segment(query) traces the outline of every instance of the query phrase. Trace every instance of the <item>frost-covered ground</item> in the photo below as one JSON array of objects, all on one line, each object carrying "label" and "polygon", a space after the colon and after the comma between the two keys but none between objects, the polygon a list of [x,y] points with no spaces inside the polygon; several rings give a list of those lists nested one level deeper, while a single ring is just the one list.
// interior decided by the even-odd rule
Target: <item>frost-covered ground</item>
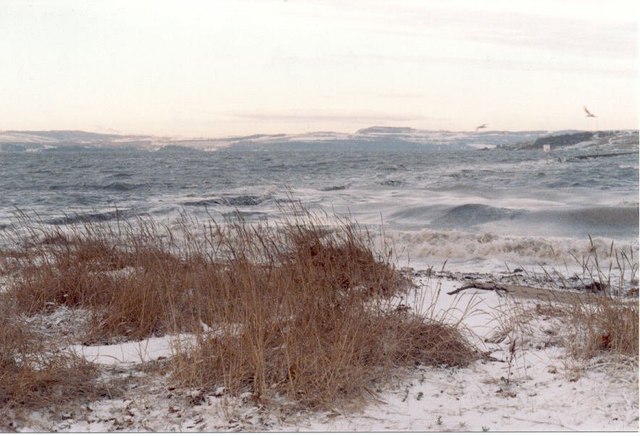
[{"label": "frost-covered ground", "polygon": [[[463,285],[464,280],[449,277],[429,278],[422,272],[415,277],[420,284],[416,290],[397,300],[397,304],[422,314],[455,322],[459,320],[470,340],[488,356],[461,369],[418,367],[393,380],[363,407],[315,412],[300,412],[284,403],[266,408],[252,401],[250,394],[237,398],[227,396],[222,388],[213,393],[175,387],[161,367],[170,357],[176,341],[189,342],[189,336],[154,338],[143,341],[104,346],[74,346],[75,353],[101,365],[102,377],[124,388],[124,394],[76,407],[63,407],[47,412],[35,412],[11,426],[20,431],[64,431],[87,432],[126,431],[477,431],[529,430],[534,431],[638,431],[638,371],[636,365],[608,356],[585,362],[573,361],[564,348],[563,324],[535,300],[495,291],[470,288],[455,295],[446,293]],[[32,320],[44,329],[56,326],[72,336],[74,328],[82,328],[82,312],[59,310],[46,319]]]}]

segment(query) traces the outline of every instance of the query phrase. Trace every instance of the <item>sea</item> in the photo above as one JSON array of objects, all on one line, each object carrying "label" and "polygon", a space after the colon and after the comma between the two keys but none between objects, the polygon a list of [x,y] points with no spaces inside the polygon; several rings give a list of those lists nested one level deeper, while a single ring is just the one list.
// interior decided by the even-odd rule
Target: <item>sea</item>
[{"label": "sea", "polygon": [[298,143],[243,144],[206,151],[182,147],[167,147],[157,150],[131,148],[61,147],[28,152],[0,152],[0,229],[8,230],[20,225],[16,215],[23,213],[37,218],[44,225],[65,226],[88,221],[106,222],[143,215],[171,225],[184,213],[203,219],[243,219],[248,222],[277,222],[287,211],[286,203],[297,201],[310,210],[333,218],[346,216],[392,242],[397,263],[420,268],[448,263],[449,268],[486,271],[540,265],[566,265],[592,253],[592,242],[603,252],[609,252],[611,245],[638,257],[638,144],[626,145],[620,149],[603,146],[559,147],[548,152],[540,149],[468,148],[451,150],[406,143],[372,147],[366,144]]}]

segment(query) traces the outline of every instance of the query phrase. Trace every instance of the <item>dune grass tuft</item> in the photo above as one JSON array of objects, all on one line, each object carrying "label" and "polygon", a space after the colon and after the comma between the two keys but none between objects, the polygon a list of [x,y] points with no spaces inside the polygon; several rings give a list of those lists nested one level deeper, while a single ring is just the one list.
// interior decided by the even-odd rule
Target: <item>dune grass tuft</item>
[{"label": "dune grass tuft", "polygon": [[576,357],[588,359],[604,352],[618,354],[637,359],[639,354],[639,308],[637,300],[623,300],[607,295],[598,295],[588,299],[576,298],[566,309],[567,325],[570,331],[568,339],[568,349]]},{"label": "dune grass tuft", "polygon": [[79,399],[96,398],[101,392],[95,379],[97,372],[96,367],[73,355],[47,349],[42,338],[37,335],[4,304],[0,313],[0,414],[15,408],[35,408],[47,406],[51,407]]},{"label": "dune grass tuft", "polygon": [[332,226],[302,209],[295,209],[284,222],[249,224],[238,218],[220,224],[213,221],[203,222],[184,216],[182,224],[171,229],[144,218],[111,225],[98,222],[54,227],[30,226],[27,238],[12,238],[20,243],[2,255],[2,269],[9,276],[5,298],[13,303],[17,314],[47,313],[59,306],[87,309],[91,315],[91,326],[84,339],[85,343],[109,343],[174,333],[194,333],[196,345],[179,351],[172,360],[173,378],[184,385],[212,389],[223,387],[232,394],[248,393],[263,401],[283,395],[305,407],[326,407],[340,400],[349,401],[370,396],[374,386],[389,378],[396,370],[417,365],[466,365],[478,355],[454,327],[395,310],[389,298],[408,289],[412,284],[396,270],[388,257],[372,251],[372,238],[356,224],[344,219]]}]

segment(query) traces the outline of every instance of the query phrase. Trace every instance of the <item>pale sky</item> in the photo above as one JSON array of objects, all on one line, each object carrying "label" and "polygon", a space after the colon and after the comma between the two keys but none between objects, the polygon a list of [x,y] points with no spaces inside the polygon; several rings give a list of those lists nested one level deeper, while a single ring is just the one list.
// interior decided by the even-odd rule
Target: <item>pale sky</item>
[{"label": "pale sky", "polygon": [[[640,2],[617,0],[467,0],[236,0],[176,1],[0,0],[0,130],[75,130],[196,137],[272,133],[294,133],[322,130],[349,132],[374,125],[403,126],[434,130],[471,130],[483,123],[496,130],[626,129],[638,128],[639,74],[638,27]],[[586,118],[582,107],[586,105],[598,118]]]}]

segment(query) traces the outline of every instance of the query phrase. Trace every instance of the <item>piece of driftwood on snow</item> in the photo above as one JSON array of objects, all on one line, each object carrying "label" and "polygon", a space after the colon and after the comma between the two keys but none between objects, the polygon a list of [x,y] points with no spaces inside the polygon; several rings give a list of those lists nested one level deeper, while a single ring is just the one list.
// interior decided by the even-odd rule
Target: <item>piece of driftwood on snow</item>
[{"label": "piece of driftwood on snow", "polygon": [[505,286],[501,285],[491,282],[475,282],[475,281],[453,290],[447,293],[449,295],[453,295],[458,293],[464,290],[473,288],[477,289],[486,290],[503,291],[508,292],[508,290]]}]

